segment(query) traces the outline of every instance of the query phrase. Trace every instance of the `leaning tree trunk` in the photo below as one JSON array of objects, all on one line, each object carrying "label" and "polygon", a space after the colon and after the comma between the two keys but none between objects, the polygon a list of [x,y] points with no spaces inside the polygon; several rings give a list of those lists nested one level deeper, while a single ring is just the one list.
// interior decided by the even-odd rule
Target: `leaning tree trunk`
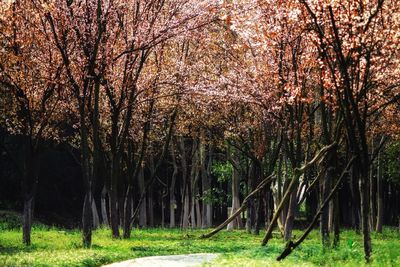
[{"label": "leaning tree trunk", "polygon": [[298,183],[300,175],[309,169],[309,168],[323,157],[325,156],[326,152],[333,148],[333,147],[337,145],[335,142],[330,145],[326,146],[319,151],[314,157],[314,158],[305,164],[300,168],[294,168],[294,176],[287,189],[279,204],[276,209],[262,241],[260,245],[265,246],[272,237],[272,231],[274,225],[277,221],[283,208],[286,204],[293,191],[296,192],[294,189]]},{"label": "leaning tree trunk", "polygon": [[345,169],[343,171],[341,175],[337,180],[335,185],[327,196],[327,198],[322,201],[320,206],[312,221],[302,235],[298,240],[294,242],[291,240],[287,243],[285,248],[283,252],[279,255],[277,259],[278,261],[282,260],[292,253],[291,252],[301,244],[312,230],[323,210],[328,204],[334,195],[336,194],[343,179],[347,173],[347,171],[355,159],[353,157],[349,162]]}]

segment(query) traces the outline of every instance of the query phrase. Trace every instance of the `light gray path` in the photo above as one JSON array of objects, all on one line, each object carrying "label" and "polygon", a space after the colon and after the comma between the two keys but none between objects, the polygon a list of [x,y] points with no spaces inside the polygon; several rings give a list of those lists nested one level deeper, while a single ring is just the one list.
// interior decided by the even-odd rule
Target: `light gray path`
[{"label": "light gray path", "polygon": [[200,266],[213,260],[219,255],[217,254],[212,254],[203,253],[199,254],[176,255],[164,256],[156,256],[139,258],[122,262],[116,263],[111,264],[103,267],[162,267],[189,267]]}]

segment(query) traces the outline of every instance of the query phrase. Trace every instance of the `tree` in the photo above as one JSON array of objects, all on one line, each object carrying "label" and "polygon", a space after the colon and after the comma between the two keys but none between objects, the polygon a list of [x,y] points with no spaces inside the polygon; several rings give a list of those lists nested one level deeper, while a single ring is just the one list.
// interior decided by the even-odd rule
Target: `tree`
[{"label": "tree", "polygon": [[13,99],[8,107],[10,112],[5,121],[5,126],[12,134],[22,136],[24,150],[21,161],[15,158],[22,180],[23,201],[24,205],[23,214],[23,241],[25,245],[31,245],[31,230],[35,198],[39,179],[40,157],[45,145],[45,141],[51,139],[56,140],[60,139],[58,121],[62,118],[63,100],[65,96],[64,87],[62,83],[64,76],[60,57],[55,53],[53,45],[48,42],[49,36],[43,18],[37,15],[28,1],[16,1],[8,4],[4,4],[0,24],[1,29],[0,41],[2,48],[0,52],[0,85],[2,91]]}]

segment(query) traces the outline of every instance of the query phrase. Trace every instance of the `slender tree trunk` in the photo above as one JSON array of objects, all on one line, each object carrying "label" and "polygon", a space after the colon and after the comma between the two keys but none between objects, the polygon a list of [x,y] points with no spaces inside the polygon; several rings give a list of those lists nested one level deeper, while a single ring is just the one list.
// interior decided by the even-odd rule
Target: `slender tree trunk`
[{"label": "slender tree trunk", "polygon": [[[365,258],[365,260],[369,263],[372,250],[371,240],[370,233],[369,214],[370,210],[369,201],[370,196],[369,195],[370,192],[369,187],[369,179],[368,172],[369,166],[365,164],[360,164],[359,160],[358,165],[360,172],[360,185],[361,205],[362,227]],[[364,159],[363,163],[367,163],[366,157],[369,157],[364,155],[363,159]]]},{"label": "slender tree trunk", "polygon": [[259,235],[260,230],[262,222],[263,214],[263,196],[262,196],[264,192],[263,191],[265,190],[262,190],[258,195],[256,199],[256,215],[254,227],[252,232],[253,232],[254,235]]},{"label": "slender tree trunk", "polygon": [[[208,167],[206,167],[206,148],[204,142],[205,141],[201,141],[200,146],[200,159],[202,187],[202,191],[203,195],[211,189],[211,181],[208,169]],[[212,205],[207,200],[203,199],[202,204],[202,228],[206,228],[211,227],[212,219]],[[209,162],[210,166],[211,162]],[[210,155],[211,157],[211,152]]]},{"label": "slender tree trunk", "polygon": [[358,171],[354,166],[352,169],[351,186],[352,204],[352,208],[353,214],[352,212],[353,220],[353,226],[355,230],[359,235],[360,231],[360,199],[358,177]]},{"label": "slender tree trunk", "polygon": [[28,246],[31,245],[31,232],[33,216],[34,204],[34,198],[31,194],[31,196],[27,196],[24,200],[23,217],[23,243]]},{"label": "slender tree trunk", "polygon": [[94,198],[93,198],[91,202],[92,202],[92,207],[91,205],[93,217],[93,228],[95,229],[99,227],[100,225],[100,221],[98,213],[96,204]]},{"label": "slender tree trunk", "polygon": [[171,155],[173,164],[173,172],[171,180],[170,189],[169,187],[170,207],[170,228],[174,228],[176,225],[175,218],[176,202],[175,189],[176,179],[178,172],[178,167],[176,161],[174,148],[172,147],[171,151]]},{"label": "slender tree trunk", "polygon": [[118,160],[116,155],[114,155],[113,158],[112,170],[111,185],[109,195],[110,213],[110,217],[112,236],[114,238],[119,238],[120,235],[119,230],[119,223],[118,202],[118,190],[119,166],[119,160]]},{"label": "slender tree trunk", "polygon": [[188,177],[188,172],[187,161],[185,144],[184,139],[182,136],[179,140],[179,145],[181,156],[182,181],[183,185],[182,190],[182,209],[181,224],[182,228],[187,229],[189,225],[190,205],[189,187],[190,185]]},{"label": "slender tree trunk", "polygon": [[189,226],[189,216],[190,212],[189,211],[190,207],[189,198],[189,194],[188,185],[186,185],[185,188],[183,202],[183,209],[182,224],[182,228],[187,229]]},{"label": "slender tree trunk", "polygon": [[[240,177],[238,172],[235,167],[234,169],[233,167],[232,182],[232,204],[231,213],[230,215],[234,214],[236,210],[240,208],[239,189]],[[227,228],[228,230],[237,229],[241,227],[241,222],[240,215],[233,220],[233,221],[228,224]]]},{"label": "slender tree trunk", "polygon": [[376,230],[378,233],[382,233],[383,219],[384,210],[383,203],[383,192],[382,185],[383,187],[382,174],[382,168],[381,155],[380,151],[378,155],[377,178],[377,215]]},{"label": "slender tree trunk", "polygon": [[[325,161],[325,174],[322,182],[322,186],[321,203],[325,201],[331,191],[332,183],[336,174],[336,169],[335,165],[337,160],[336,149],[331,149],[327,154]],[[330,201],[328,206],[323,209],[320,220],[320,228],[322,243],[324,247],[328,247],[330,245],[329,230],[329,225],[333,226],[332,225],[333,219],[333,203],[334,202]],[[330,211],[331,208],[331,213]]]},{"label": "slender tree trunk", "polygon": [[[140,205],[139,214],[139,223],[140,227],[146,227],[147,225],[147,203],[146,197],[144,197]],[[138,176],[139,184],[139,188],[140,192],[143,192],[145,186],[144,183],[144,171],[142,166],[139,168],[141,168]]]},{"label": "slender tree trunk", "polygon": [[192,154],[193,154],[191,170],[190,175],[190,191],[191,199],[190,197],[191,214],[190,216],[191,220],[191,226],[192,228],[201,227],[201,224],[197,226],[196,215],[196,196],[198,192],[197,180],[199,175],[198,170],[199,159],[197,151],[197,142],[196,139],[193,143],[192,148]]},{"label": "slender tree trunk", "polygon": [[[254,198],[248,199],[247,208],[246,232],[251,233],[252,229],[255,223],[256,217],[256,213],[255,202]],[[255,186],[256,167],[253,161],[252,160],[252,164],[250,167],[249,175],[247,183],[248,192],[252,192],[255,188],[256,184]]]},{"label": "slender tree trunk", "polygon": [[123,232],[123,236],[125,239],[130,238],[131,234],[131,226],[130,221],[132,210],[132,197],[133,199],[132,189],[129,185],[127,191],[125,195],[124,208],[124,220],[123,227],[124,225]]},{"label": "slender tree trunk", "polygon": [[92,223],[93,219],[92,208],[92,201],[93,197],[90,190],[85,195],[84,205],[83,206],[82,222],[83,228],[82,226],[83,236],[83,246],[88,249],[91,245],[92,237]]},{"label": "slender tree trunk", "polygon": [[153,190],[151,186],[150,186],[148,194],[148,203],[147,207],[148,211],[148,222],[150,227],[154,227],[154,212],[153,194]]},{"label": "slender tree trunk", "polygon": [[107,211],[106,199],[107,195],[107,191],[106,186],[103,186],[103,188],[101,194],[101,206],[102,224],[106,226],[108,226],[109,225]]},{"label": "slender tree trunk", "polygon": [[297,210],[297,195],[298,181],[295,186],[295,188],[292,192],[290,198],[288,211],[285,224],[284,235],[284,239],[285,241],[289,241],[292,237],[292,233],[294,225],[294,221]]},{"label": "slender tree trunk", "polygon": [[337,192],[333,198],[333,226],[334,238],[333,245],[334,247],[338,247],[339,246],[340,238],[340,214],[339,199],[338,194]]},{"label": "slender tree trunk", "polygon": [[[376,195],[376,180],[374,176],[374,165],[372,161],[371,164],[369,173],[369,177],[370,193],[369,192],[370,197],[369,201],[370,211],[370,220],[369,218],[370,228],[371,230],[375,230],[376,228],[376,218],[377,220],[376,211],[376,205],[375,205],[377,200]],[[374,154],[373,149],[371,153],[372,154]]]}]

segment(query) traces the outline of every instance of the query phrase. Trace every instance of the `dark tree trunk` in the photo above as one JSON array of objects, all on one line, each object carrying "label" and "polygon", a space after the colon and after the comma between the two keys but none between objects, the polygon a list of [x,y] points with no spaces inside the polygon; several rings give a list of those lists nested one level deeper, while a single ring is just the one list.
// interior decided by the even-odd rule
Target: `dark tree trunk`
[{"label": "dark tree trunk", "polygon": [[118,238],[120,237],[119,228],[119,218],[118,195],[118,190],[119,174],[120,168],[119,164],[119,160],[116,152],[113,153],[111,172],[111,180],[109,194],[110,217],[111,230],[113,239],[114,238]]},{"label": "dark tree trunk", "polygon": [[[139,213],[139,226],[142,227],[146,227],[147,225],[148,220],[147,219],[147,199],[145,196],[140,204]],[[143,167],[140,167],[140,171],[138,176],[139,184],[139,188],[140,192],[144,192],[145,187],[144,176],[144,172]]]},{"label": "dark tree trunk", "polygon": [[181,223],[181,227],[185,229],[188,228],[189,224],[190,204],[189,188],[190,184],[189,185],[188,172],[187,161],[185,143],[184,144],[184,139],[182,136],[179,141],[180,141],[179,144],[181,156],[182,179],[183,186],[182,187],[182,210]]},{"label": "dark tree trunk", "polygon": [[[322,183],[322,191],[320,203],[323,203],[328,196],[331,191],[332,182],[336,174],[336,162],[337,160],[336,149],[332,149],[332,150],[328,152],[325,161],[325,174]],[[327,205],[322,211],[320,222],[320,228],[322,243],[324,247],[328,247],[330,245],[329,230],[329,208]],[[333,208],[333,203],[331,202],[328,204]],[[333,220],[333,210],[331,214]]]},{"label": "dark tree trunk", "polygon": [[170,207],[170,228],[174,228],[176,225],[175,215],[175,211],[177,206],[176,202],[175,189],[176,179],[178,172],[178,167],[176,161],[174,148],[172,147],[171,151],[171,155],[173,164],[173,172],[171,180],[170,189],[169,187]]},{"label": "dark tree trunk", "polygon": [[85,194],[85,198],[83,207],[82,222],[83,242],[83,246],[88,249],[91,245],[92,237],[92,220],[93,222],[92,216],[93,218],[92,211],[92,201],[93,197],[90,191]]},{"label": "dark tree trunk", "polygon": [[334,238],[333,245],[334,247],[338,247],[339,246],[340,238],[340,213],[339,200],[338,193],[336,193],[333,199],[333,226]]},{"label": "dark tree trunk", "polygon": [[130,238],[131,234],[131,225],[130,221],[132,213],[132,200],[133,198],[132,189],[129,185],[128,187],[125,198],[124,205],[124,222],[123,227],[124,225],[123,232],[123,236],[125,239]]},{"label": "dark tree trunk", "polygon": [[109,226],[109,224],[107,212],[107,203],[106,199],[107,195],[107,191],[106,186],[103,186],[103,188],[101,194],[101,210],[102,220],[102,224],[106,226]]},{"label": "dark tree trunk", "polygon": [[24,200],[23,217],[23,243],[28,246],[31,245],[31,232],[33,216],[34,206],[34,197],[32,194],[31,196],[27,196]]},{"label": "dark tree trunk", "polygon": [[289,241],[292,237],[292,233],[294,225],[294,221],[297,210],[297,194],[298,182],[296,182],[295,188],[292,192],[290,198],[288,211],[285,224],[284,233],[284,239],[285,241]]},{"label": "dark tree trunk", "polygon": [[383,219],[384,212],[383,201],[383,192],[382,169],[381,154],[380,151],[378,155],[377,178],[377,213],[376,230],[378,233],[382,233]]}]

